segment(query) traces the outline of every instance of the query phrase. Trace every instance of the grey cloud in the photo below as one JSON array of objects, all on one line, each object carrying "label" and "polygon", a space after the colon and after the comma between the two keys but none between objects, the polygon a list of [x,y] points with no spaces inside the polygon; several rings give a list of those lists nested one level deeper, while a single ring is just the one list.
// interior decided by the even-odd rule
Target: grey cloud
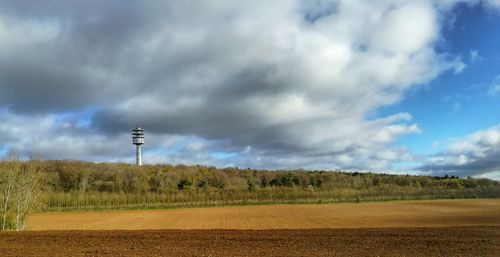
[{"label": "grey cloud", "polygon": [[0,42],[0,86],[2,90],[0,104],[21,112],[39,112],[73,110],[107,102],[115,98],[118,89],[125,89],[117,96],[126,97],[135,92],[133,87],[122,86],[120,79],[116,79],[114,74],[121,69],[127,48],[143,38],[143,28],[146,23],[147,10],[138,8],[131,3],[127,4],[95,1],[87,1],[72,3],[53,1],[42,3],[18,1],[1,2],[2,9],[0,20],[0,28],[5,36]]},{"label": "grey cloud", "polygon": [[500,151],[497,150],[488,154],[488,157],[477,160],[470,161],[465,164],[452,163],[444,164],[429,164],[418,167],[417,169],[425,172],[429,172],[435,175],[454,175],[463,177],[466,176],[471,176],[486,175],[489,173],[500,172]]},{"label": "grey cloud", "polygon": [[93,90],[95,87],[89,85],[87,79],[81,74],[77,74],[77,72],[65,69],[58,71],[52,67],[49,70],[44,64],[35,64],[4,59],[4,62],[0,63],[0,75],[2,86],[1,85],[0,103],[8,106],[15,110],[23,112],[37,112],[50,110],[55,111],[62,111],[82,108],[87,106],[88,102],[93,100],[95,96]]}]

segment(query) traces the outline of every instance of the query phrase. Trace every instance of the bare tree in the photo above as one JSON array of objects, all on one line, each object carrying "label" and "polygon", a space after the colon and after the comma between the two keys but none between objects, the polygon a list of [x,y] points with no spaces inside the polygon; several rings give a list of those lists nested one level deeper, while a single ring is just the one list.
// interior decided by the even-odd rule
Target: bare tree
[{"label": "bare tree", "polygon": [[18,180],[18,172],[15,172],[20,170],[20,163],[16,159],[12,159],[8,161],[5,161],[0,172],[0,188],[2,193],[1,198],[1,203],[2,203],[0,211],[1,217],[1,230],[11,229],[12,224],[12,218],[10,217],[13,199],[16,189],[16,184]]},{"label": "bare tree", "polygon": [[27,218],[35,206],[37,199],[41,191],[41,174],[36,162],[33,161],[23,162],[16,158],[9,158],[0,165],[0,201],[1,205],[0,210],[0,220],[1,230],[15,229],[16,230],[24,230]]}]

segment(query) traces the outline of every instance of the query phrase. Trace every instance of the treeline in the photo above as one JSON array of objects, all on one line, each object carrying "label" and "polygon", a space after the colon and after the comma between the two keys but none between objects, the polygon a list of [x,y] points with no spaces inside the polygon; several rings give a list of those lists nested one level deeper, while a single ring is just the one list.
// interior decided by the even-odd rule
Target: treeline
[{"label": "treeline", "polygon": [[39,168],[43,175],[44,189],[40,197],[41,204],[38,210],[87,210],[133,208],[163,208],[183,206],[210,206],[238,204],[294,203],[309,202],[365,201],[374,200],[457,198],[494,198],[500,196],[500,183],[489,179],[482,179],[450,177],[439,177],[361,173],[313,171],[294,170],[290,171],[275,171],[229,168],[220,169],[206,166],[164,165],[148,165],[140,167],[117,163],[92,163],[76,161],[29,161]]}]

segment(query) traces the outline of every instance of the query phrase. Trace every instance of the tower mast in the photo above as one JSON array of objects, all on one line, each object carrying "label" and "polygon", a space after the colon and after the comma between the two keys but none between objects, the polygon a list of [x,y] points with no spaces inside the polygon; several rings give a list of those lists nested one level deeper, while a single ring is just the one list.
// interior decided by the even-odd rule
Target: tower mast
[{"label": "tower mast", "polygon": [[141,145],[144,144],[144,129],[140,128],[140,127],[138,124],[136,128],[132,130],[132,141],[135,146],[136,144],[136,165],[138,166],[142,166],[142,156]]}]

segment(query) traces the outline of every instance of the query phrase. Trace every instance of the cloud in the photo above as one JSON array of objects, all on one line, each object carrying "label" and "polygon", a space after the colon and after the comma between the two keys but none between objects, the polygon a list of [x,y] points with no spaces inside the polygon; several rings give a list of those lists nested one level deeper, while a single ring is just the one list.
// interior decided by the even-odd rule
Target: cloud
[{"label": "cloud", "polygon": [[500,0],[490,0],[488,1],[484,1],[486,4],[491,6],[495,8],[500,8]]},{"label": "cloud", "polygon": [[[21,153],[24,157],[33,158],[58,159],[84,159],[101,162],[108,161],[133,163],[135,149],[132,145],[131,136],[126,133],[111,135],[101,134],[87,124],[88,113],[69,113],[58,115],[52,114],[20,115],[4,109],[0,111],[0,119],[4,122],[0,123],[0,141],[7,142],[2,150],[6,155],[8,152]],[[211,147],[222,144],[215,142],[209,143],[202,139],[190,136],[161,135],[149,134],[146,140],[147,148],[145,155],[149,163],[162,163],[166,162],[174,164],[184,163],[189,164],[203,163],[212,165],[223,166],[223,162],[216,162],[218,158],[213,158],[209,155],[212,151]]]},{"label": "cloud", "polygon": [[457,64],[454,68],[454,73],[457,74],[461,73],[466,67],[466,64],[465,64],[461,62],[457,62]]},{"label": "cloud", "polygon": [[[454,1],[366,1],[362,3],[347,1],[200,1],[195,4],[176,1],[85,1],[71,4],[64,1],[37,2],[15,1],[1,1],[0,20],[0,107],[4,107],[4,143],[26,154],[40,154],[48,158],[71,158],[93,160],[130,160],[129,129],[139,122],[147,130],[146,161],[195,162],[223,165],[229,163],[242,166],[284,168],[288,167],[382,169],[390,167],[392,162],[408,160],[408,149],[390,147],[400,137],[421,131],[408,113],[398,113],[385,117],[376,116],[377,109],[395,104],[402,100],[406,91],[427,83],[443,72],[450,71],[460,72],[465,67],[459,58],[435,50],[434,45],[439,40],[443,14],[453,6]],[[77,123],[81,114],[89,109],[93,110],[85,126]],[[72,125],[57,122],[65,112]],[[230,153],[228,158],[214,158],[213,152]]]},{"label": "cloud", "polygon": [[474,63],[483,59],[483,57],[478,54],[480,53],[476,50],[470,50],[470,62]]},{"label": "cloud", "polygon": [[424,165],[420,166],[418,170],[435,174],[445,174],[463,176],[471,175],[472,176],[497,176],[500,172],[500,124],[484,130],[479,131],[467,136],[450,140],[444,151],[435,155],[429,157]]},{"label": "cloud", "polygon": [[493,96],[499,95],[500,93],[500,76],[497,76],[493,81],[489,87],[488,91],[488,95]]}]

